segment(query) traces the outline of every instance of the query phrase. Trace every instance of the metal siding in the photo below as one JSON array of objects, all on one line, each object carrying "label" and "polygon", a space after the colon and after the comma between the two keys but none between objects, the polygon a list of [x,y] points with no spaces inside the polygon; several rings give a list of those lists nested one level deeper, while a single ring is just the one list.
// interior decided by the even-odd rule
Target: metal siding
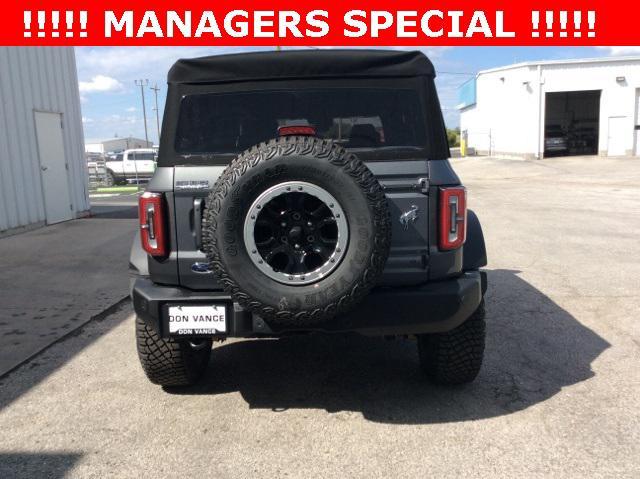
[{"label": "metal siding", "polygon": [[[608,133],[608,118],[618,116],[627,118],[625,125],[625,150],[631,154],[633,147],[634,90],[640,86],[640,58],[604,59],[596,60],[541,63],[541,76],[542,84],[538,84],[538,75],[535,63],[514,66],[482,72],[477,77],[477,105],[462,110],[460,116],[461,129],[469,131],[469,146],[481,150],[527,157],[534,157],[543,144],[545,94],[549,92],[591,90],[601,90],[599,140],[599,154],[606,154]],[[619,76],[625,76],[625,81],[620,83],[615,80]],[[538,93],[541,95],[541,109],[537,104]]]},{"label": "metal siding", "polygon": [[45,215],[34,119],[34,110],[60,112],[63,116],[63,139],[67,162],[69,166],[68,175],[71,200],[75,214],[89,209],[86,166],[84,156],[84,145],[79,93],[74,50],[70,48],[53,48],[49,47],[27,48],[0,47],[0,203],[0,231],[45,221]]}]

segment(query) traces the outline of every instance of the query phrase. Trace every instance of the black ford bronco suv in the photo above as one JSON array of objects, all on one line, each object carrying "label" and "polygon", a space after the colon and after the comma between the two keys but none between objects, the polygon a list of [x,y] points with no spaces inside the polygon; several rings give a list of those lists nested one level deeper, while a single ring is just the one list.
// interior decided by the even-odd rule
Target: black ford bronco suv
[{"label": "black ford bronco suv", "polygon": [[132,289],[139,357],[148,379],[163,386],[192,385],[206,370],[213,342],[230,337],[271,337],[304,332],[355,332],[367,335],[417,338],[419,363],[426,376],[437,383],[455,384],[473,381],[481,367],[485,338],[484,305],[486,252],[478,218],[466,208],[466,192],[448,161],[449,150],[431,62],[422,53],[378,50],[317,50],[226,55],[177,61],[170,71],[157,170],[139,201],[140,229],[131,253]]}]

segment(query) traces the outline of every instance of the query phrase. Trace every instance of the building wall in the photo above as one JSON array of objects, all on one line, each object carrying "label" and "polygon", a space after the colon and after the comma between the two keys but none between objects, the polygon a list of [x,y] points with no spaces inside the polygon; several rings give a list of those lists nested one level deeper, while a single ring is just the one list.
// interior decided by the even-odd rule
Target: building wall
[{"label": "building wall", "polygon": [[537,119],[539,86],[533,80],[537,75],[536,68],[521,67],[507,71],[492,72],[480,75],[477,79],[477,104],[461,111],[461,130],[468,133],[468,145],[482,154],[516,154],[535,155],[538,124]]},{"label": "building wall", "polygon": [[151,148],[154,144],[150,141],[146,141],[142,139],[131,137],[124,137],[122,138],[117,138],[106,140],[100,142],[86,143],[85,148],[86,152],[100,153],[117,152],[128,149],[147,148]]},{"label": "building wall", "polygon": [[118,138],[102,141],[104,152],[115,151],[119,151],[128,149],[141,148],[148,148],[152,147],[153,143],[145,141],[146,140],[130,137],[122,138]]},{"label": "building wall", "polygon": [[[608,150],[609,130],[609,117],[624,117],[624,128],[626,133],[624,137],[624,149],[628,155],[632,155],[634,147],[634,131],[636,110],[635,99],[636,88],[640,88],[640,61],[622,61],[617,63],[609,62],[605,63],[554,65],[546,66],[543,70],[544,88],[546,92],[583,90],[601,90],[599,141],[598,153],[605,156]],[[616,81],[616,77],[625,77],[625,81],[621,83]]]},{"label": "building wall", "polygon": [[[468,132],[468,145],[482,153],[515,155],[530,158],[536,157],[544,148],[544,127],[545,93],[550,92],[592,90],[601,90],[599,145],[600,154],[607,155],[609,132],[609,117],[621,116],[625,118],[625,152],[633,155],[634,145],[634,130],[636,111],[636,89],[640,87],[640,60],[633,59],[613,62],[582,62],[555,64],[527,65],[480,73],[477,79],[477,104],[461,110],[460,130]],[[626,81],[619,83],[616,78],[624,75]]]},{"label": "building wall", "polygon": [[44,224],[45,214],[34,118],[34,110],[47,111],[62,113],[63,125],[63,141],[69,167],[68,175],[71,203],[76,216],[89,209],[86,167],[84,157],[84,145],[79,93],[74,51],[70,48],[21,48],[0,47],[0,231],[31,225]]}]

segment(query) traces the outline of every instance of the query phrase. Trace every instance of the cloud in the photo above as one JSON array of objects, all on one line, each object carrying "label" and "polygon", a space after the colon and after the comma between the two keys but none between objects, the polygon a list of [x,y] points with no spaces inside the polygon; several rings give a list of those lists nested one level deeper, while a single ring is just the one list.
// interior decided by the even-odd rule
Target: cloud
[{"label": "cloud", "polygon": [[255,48],[239,47],[146,47],[142,48],[124,47],[81,47],[76,49],[76,55],[79,77],[90,77],[106,75],[117,78],[122,82],[132,86],[135,79],[148,79],[161,83],[165,81],[168,70],[177,59],[185,57],[189,58],[201,56],[256,50]]},{"label": "cloud", "polygon": [[[156,84],[162,88],[159,97],[161,116],[163,111],[166,76],[169,69],[177,59],[222,54],[274,49],[266,47],[146,47],[142,48],[126,47],[77,47],[75,50],[79,77],[92,79],[87,82],[80,82],[80,87],[83,94],[83,113],[94,120],[92,124],[85,124],[85,132],[87,136],[110,137],[116,132],[122,135],[131,134],[138,136],[145,135],[141,107],[131,107],[140,103],[140,89],[134,85],[134,80],[149,79],[150,85]],[[448,125],[457,125],[459,116],[455,106],[457,102],[457,86],[466,79],[448,75],[439,75],[437,79],[439,93],[444,110],[444,115]],[[419,49],[433,59],[437,69],[452,70],[469,68],[465,65],[451,65],[450,54],[455,47],[381,47],[402,50]],[[111,97],[107,99],[98,94],[91,96],[88,103],[86,96],[88,92],[108,92],[119,91],[123,96],[117,102]],[[155,136],[152,116],[149,116],[149,133]],[[152,115],[149,102],[147,104],[147,114]],[[112,89],[98,89],[98,85],[105,87],[110,85]],[[152,96],[147,96],[147,103],[152,100]],[[124,115],[110,115],[119,112]],[[147,95],[152,93],[145,89]]]},{"label": "cloud", "polygon": [[95,121],[91,118],[88,118],[83,116],[82,119],[82,123],[85,124],[92,123]]},{"label": "cloud", "polygon": [[90,81],[80,81],[79,86],[80,92],[84,93],[97,92],[105,92],[122,90],[123,86],[119,81],[111,77],[103,75],[94,75]]},{"label": "cloud", "polygon": [[608,46],[604,47],[596,47],[603,50],[607,50],[611,55],[640,55],[640,46]]}]

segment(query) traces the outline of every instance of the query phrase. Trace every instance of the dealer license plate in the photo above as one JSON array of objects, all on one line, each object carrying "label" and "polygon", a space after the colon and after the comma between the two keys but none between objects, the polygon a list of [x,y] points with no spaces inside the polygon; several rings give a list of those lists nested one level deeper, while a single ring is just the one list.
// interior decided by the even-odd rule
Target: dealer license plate
[{"label": "dealer license plate", "polygon": [[214,305],[212,306],[170,306],[168,309],[169,329],[169,333],[173,335],[212,335],[226,332],[226,305]]}]

